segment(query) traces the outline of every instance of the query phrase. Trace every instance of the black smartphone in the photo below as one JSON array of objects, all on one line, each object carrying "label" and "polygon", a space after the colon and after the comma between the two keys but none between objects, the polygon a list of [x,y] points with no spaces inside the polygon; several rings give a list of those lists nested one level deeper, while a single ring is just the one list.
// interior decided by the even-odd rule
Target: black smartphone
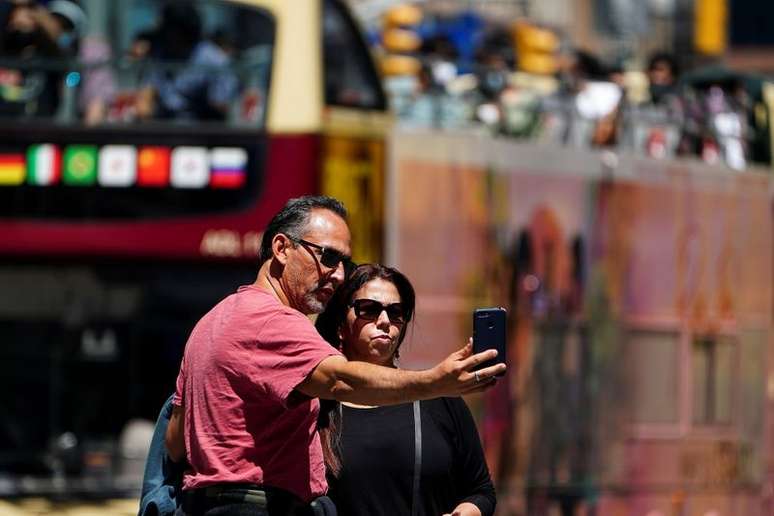
[{"label": "black smartphone", "polygon": [[496,358],[484,363],[476,369],[480,369],[493,365],[506,362],[506,310],[501,307],[493,307],[491,308],[479,308],[474,311],[473,316],[473,354],[477,353],[490,349],[496,349],[498,353]]}]

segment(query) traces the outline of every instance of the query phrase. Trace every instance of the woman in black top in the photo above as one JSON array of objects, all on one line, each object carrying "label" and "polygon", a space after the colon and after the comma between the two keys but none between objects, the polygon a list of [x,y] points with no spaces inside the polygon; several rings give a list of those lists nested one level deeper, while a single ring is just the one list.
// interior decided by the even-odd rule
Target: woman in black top
[{"label": "woman in black top", "polygon": [[[329,468],[329,496],[335,501],[340,516],[420,515],[489,516],[494,513],[495,493],[472,416],[462,398],[440,398],[416,403],[376,407],[368,407],[345,403],[330,406],[329,418],[321,422],[321,433],[326,463]],[[338,290],[317,320],[317,327],[323,337],[341,350],[348,358],[396,368],[400,345],[414,312],[415,297],[413,288],[407,278],[397,270],[379,265],[360,265]]]}]

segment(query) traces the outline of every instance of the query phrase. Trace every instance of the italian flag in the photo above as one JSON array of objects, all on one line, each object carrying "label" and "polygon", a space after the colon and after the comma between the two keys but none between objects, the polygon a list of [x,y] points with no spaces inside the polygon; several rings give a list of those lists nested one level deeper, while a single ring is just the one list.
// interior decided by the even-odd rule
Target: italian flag
[{"label": "italian flag", "polygon": [[51,144],[40,144],[31,146],[28,150],[27,155],[27,166],[28,182],[37,185],[51,185],[59,182],[61,178],[62,163],[60,150],[58,146]]}]

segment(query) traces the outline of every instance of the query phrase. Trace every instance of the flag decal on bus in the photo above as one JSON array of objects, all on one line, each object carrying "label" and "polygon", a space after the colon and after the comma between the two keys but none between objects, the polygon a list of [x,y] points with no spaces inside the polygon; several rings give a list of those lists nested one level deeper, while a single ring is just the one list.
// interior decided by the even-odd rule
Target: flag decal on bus
[{"label": "flag decal on bus", "polygon": [[57,184],[61,179],[62,165],[60,148],[56,145],[52,144],[39,144],[30,146],[27,152],[27,179],[30,184],[39,185],[43,186]]},{"label": "flag decal on bus", "polygon": [[163,187],[168,186],[169,182],[170,148],[166,147],[151,146],[140,148],[138,159],[138,177],[137,181],[139,186]]},{"label": "flag decal on bus", "polygon": [[241,148],[231,147],[217,147],[212,149],[210,157],[211,174],[210,181],[211,188],[239,188],[244,185],[246,178],[247,154],[245,150]]},{"label": "flag decal on bus", "polygon": [[97,147],[92,145],[73,145],[65,148],[64,155],[64,165],[63,180],[65,184],[76,186],[89,186],[95,184],[97,177]]},{"label": "flag decal on bus", "polygon": [[25,178],[26,170],[23,154],[0,154],[0,185],[19,185],[23,183]]},{"label": "flag decal on bus", "polygon": [[136,148],[130,145],[106,145],[100,150],[99,157],[99,162],[98,181],[101,186],[112,187],[127,187],[131,186],[135,183],[137,175],[137,169],[136,165],[137,157],[137,152]]},{"label": "flag decal on bus", "polygon": [[249,160],[247,149],[239,147],[179,146],[175,147],[152,145],[137,146],[124,144],[111,144],[100,146],[87,144],[61,145],[52,143],[32,144],[24,151],[0,153],[0,185],[17,186],[26,183],[39,186],[55,185],[61,183],[71,186],[90,186],[97,185],[110,188],[125,188],[135,186],[157,188],[172,187],[178,189],[237,189],[246,186]]},{"label": "flag decal on bus", "polygon": [[204,147],[182,146],[176,148],[172,151],[171,162],[171,176],[170,178],[172,186],[178,188],[202,188],[206,187],[209,180],[209,163],[207,149]]}]

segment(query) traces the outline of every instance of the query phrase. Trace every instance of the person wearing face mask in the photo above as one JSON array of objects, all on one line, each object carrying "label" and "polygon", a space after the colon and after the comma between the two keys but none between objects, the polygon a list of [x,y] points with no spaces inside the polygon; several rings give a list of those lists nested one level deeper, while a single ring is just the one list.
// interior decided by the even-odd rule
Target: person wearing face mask
[{"label": "person wearing face mask", "polygon": [[0,34],[0,55],[19,65],[0,68],[0,114],[9,115],[24,115],[49,116],[55,113],[60,101],[61,72],[30,65],[31,61],[43,61],[61,58],[63,54],[57,43],[56,38],[50,30],[53,25],[51,13],[44,7],[31,0],[17,0],[10,5],[4,25]]},{"label": "person wearing face mask", "polygon": [[117,92],[117,84],[114,72],[110,65],[105,64],[112,58],[111,47],[105,35],[94,32],[87,33],[88,17],[77,0],[53,0],[46,6],[49,13],[45,26],[51,37],[56,42],[63,57],[74,62],[78,61],[81,66],[74,68],[80,72],[80,79],[78,85],[77,110],[87,125],[92,125],[104,121],[109,106]]},{"label": "person wearing face mask", "polygon": [[657,52],[650,57],[647,69],[647,73],[649,84],[649,91],[652,104],[665,104],[669,101],[671,96],[677,95],[677,83],[679,72],[678,63],[673,55],[663,52]]},{"label": "person wearing face mask", "polygon": [[[464,401],[459,397],[444,397],[389,406],[376,406],[345,401],[340,404],[326,403],[319,422],[324,454],[329,472],[329,494],[341,516],[418,515],[488,516],[494,513],[496,498],[474,421]],[[408,279],[396,269],[376,264],[358,266],[337,291],[315,324],[320,334],[351,361],[357,361],[398,369],[399,350],[414,314],[415,293]]]},{"label": "person wearing face mask", "polygon": [[80,38],[85,31],[87,20],[86,14],[79,4],[73,0],[52,0],[47,7],[47,15],[41,16],[41,24],[48,33],[50,38],[56,42],[63,56],[68,57],[75,57],[79,50]]}]

